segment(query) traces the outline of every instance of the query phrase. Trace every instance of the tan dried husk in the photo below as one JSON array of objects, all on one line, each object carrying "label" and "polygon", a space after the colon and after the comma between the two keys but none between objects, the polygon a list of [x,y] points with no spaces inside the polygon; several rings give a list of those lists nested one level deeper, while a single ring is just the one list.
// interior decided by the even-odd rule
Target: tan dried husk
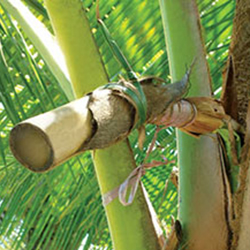
[{"label": "tan dried husk", "polygon": [[182,235],[182,231],[180,222],[177,219],[173,224],[171,230],[170,235],[169,233],[168,240],[167,238],[164,248],[163,246],[163,250],[177,250],[179,247],[181,241]]},{"label": "tan dried husk", "polygon": [[210,133],[223,126],[224,124],[224,120],[229,117],[226,115],[223,107],[219,101],[209,97],[195,97],[191,98],[186,99],[194,106],[196,110],[196,114],[195,117],[191,123],[185,126],[179,128],[185,132],[197,135]]},{"label": "tan dried husk", "polygon": [[250,184],[249,180],[250,175],[249,170],[250,146],[249,142],[250,136],[250,112],[249,108],[250,78],[250,73],[249,69],[250,65],[250,51],[249,47],[250,35],[249,31],[250,27],[250,1],[237,0],[236,3],[235,17],[234,19],[232,36],[229,53],[229,57],[227,65],[227,70],[222,93],[222,99],[227,113],[236,119],[245,129],[244,134],[245,134],[244,143],[241,153],[239,181],[239,187],[234,196],[235,212],[236,210],[232,243],[231,249],[234,250],[250,249],[250,245],[249,234],[250,230],[249,223],[249,196]]},{"label": "tan dried husk", "polygon": [[213,132],[224,125],[226,121],[231,118],[226,114],[222,105],[219,101],[214,99],[210,97],[191,97],[179,101],[173,104],[161,115],[151,122],[158,125],[172,126],[176,127],[189,134],[196,136]]},{"label": "tan dried husk", "polygon": [[250,100],[248,106],[248,111],[246,117],[246,129],[245,133],[244,144],[241,151],[239,167],[240,167],[239,182],[239,187],[237,191],[234,196],[235,212],[235,218],[233,224],[233,231],[234,233],[232,243],[232,250],[249,249],[250,244],[249,239],[249,220],[250,216],[249,209],[250,202],[249,195],[250,191],[249,178],[250,174],[249,170],[250,158]]},{"label": "tan dried husk", "polygon": [[178,173],[178,169],[174,170],[176,169],[173,169],[170,175],[170,179],[174,186],[178,189],[179,178]]}]

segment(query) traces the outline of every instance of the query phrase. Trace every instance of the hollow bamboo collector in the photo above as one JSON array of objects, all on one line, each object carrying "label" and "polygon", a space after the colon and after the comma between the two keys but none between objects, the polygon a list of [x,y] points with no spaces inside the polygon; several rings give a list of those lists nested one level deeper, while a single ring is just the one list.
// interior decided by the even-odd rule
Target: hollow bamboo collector
[{"label": "hollow bamboo collector", "polygon": [[52,168],[77,153],[83,142],[89,138],[90,138],[92,132],[91,119],[91,114],[87,106],[89,97],[84,97],[51,111],[37,116],[20,123],[11,131],[10,140],[10,146],[12,151],[15,156],[24,166],[33,171],[38,172],[43,172]]},{"label": "hollow bamboo collector", "polygon": [[[43,172],[51,169],[73,156],[86,150],[99,149],[110,146],[128,136],[137,121],[138,116],[135,105],[128,96],[115,90],[103,89],[98,89],[86,96],[56,109],[29,119],[20,123],[11,131],[10,138],[10,147],[15,157],[27,168],[35,172]],[[175,91],[179,88],[180,82],[170,85],[165,85],[163,81],[159,81],[156,88],[153,83],[153,78],[141,80],[141,83],[146,96],[148,105],[147,120],[148,122],[160,114],[174,101],[180,99],[184,91]]]},{"label": "hollow bamboo collector", "polygon": [[[106,148],[127,137],[137,122],[138,113],[137,115],[135,105],[130,98],[116,90],[102,89],[98,89],[88,95],[54,110],[48,112],[29,119],[19,124],[11,131],[10,138],[10,146],[13,153],[18,160],[27,168],[35,172],[42,172],[50,170],[71,157],[81,152],[88,150]],[[203,97],[180,99],[181,93],[176,94],[176,90],[174,86],[178,87],[179,83],[171,85],[166,85],[159,81],[157,88],[152,84],[153,80],[146,79],[141,82],[147,101],[148,108],[146,122],[160,126],[173,126],[181,129],[186,133],[197,136],[212,132],[224,125],[224,119],[228,118],[220,102],[208,97]]]}]

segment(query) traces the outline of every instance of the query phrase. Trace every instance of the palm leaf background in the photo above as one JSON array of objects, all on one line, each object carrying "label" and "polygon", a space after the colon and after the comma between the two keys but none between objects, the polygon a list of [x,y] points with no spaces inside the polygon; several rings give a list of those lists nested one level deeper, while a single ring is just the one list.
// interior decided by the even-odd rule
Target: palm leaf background
[{"label": "palm leaf background", "polygon": [[[9,130],[19,121],[62,105],[69,101],[53,74],[44,61],[42,56],[36,49],[16,21],[0,4],[0,249],[78,249],[82,243],[83,249],[112,248],[103,207],[90,153],[87,152],[70,160],[51,172],[44,174],[34,174],[22,167],[11,154],[8,145]],[[169,74],[167,57],[158,2],[147,0],[128,1],[111,0],[109,1],[100,1],[100,12],[102,18],[134,69],[141,75],[157,75],[171,81]],[[230,0],[197,0],[202,23],[202,31],[212,78],[214,92],[216,96],[220,95],[222,80],[222,72],[226,62],[234,12],[235,2]],[[156,168],[151,170],[143,177],[143,181],[163,228],[166,232],[171,224],[171,216],[177,217],[177,191],[171,181],[166,185],[172,169],[176,164]],[[84,0],[83,2],[93,33],[102,56],[111,81],[116,81],[123,72],[115,60],[98,28],[95,16],[96,1]],[[161,131],[158,135],[156,146],[151,154],[150,159],[160,160],[162,154],[170,160],[176,160],[175,130],[171,127]],[[46,25],[49,30],[53,32],[42,0],[23,0],[37,18]],[[130,139],[138,165],[142,160],[152,139],[155,130],[154,126],[147,126],[147,136],[143,153],[137,148],[137,131],[132,132]]]}]

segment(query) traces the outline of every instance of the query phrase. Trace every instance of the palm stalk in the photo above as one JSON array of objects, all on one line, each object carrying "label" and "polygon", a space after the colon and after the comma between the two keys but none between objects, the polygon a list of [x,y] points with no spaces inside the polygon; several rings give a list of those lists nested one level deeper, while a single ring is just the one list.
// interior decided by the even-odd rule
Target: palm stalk
[{"label": "palm stalk", "polygon": [[69,100],[73,100],[75,98],[72,87],[70,82],[69,77],[63,56],[60,49],[56,43],[54,38],[44,25],[44,24],[39,21],[29,10],[21,1],[9,0],[4,0],[0,3],[17,21],[36,48],[41,54],[43,58],[58,81],[61,87]]},{"label": "palm stalk", "polygon": [[[61,0],[47,0],[46,4],[56,35],[66,59],[70,75],[74,88],[77,97],[81,97],[95,88],[108,82],[108,78],[105,70],[102,64],[101,59],[92,36],[89,25],[80,0],[69,1]],[[105,207],[112,238],[114,248],[119,250],[128,249],[159,249],[160,247],[153,226],[146,202],[141,189],[140,189],[133,204],[127,207],[123,207],[116,199]],[[135,164],[132,152],[127,140],[125,140],[120,143],[103,150],[97,150],[93,152],[93,159],[102,195],[110,191],[122,183],[129,174],[134,169]]]},{"label": "palm stalk", "polygon": [[[183,244],[193,250],[223,249],[227,249],[230,239],[229,219],[228,208],[230,202],[228,195],[225,174],[219,148],[220,147],[216,137],[211,135],[203,136],[199,139],[193,138],[178,131],[178,156],[180,172],[179,199],[180,199],[179,210],[179,217],[183,228],[184,238]],[[173,81],[180,78],[184,71],[186,66],[191,64],[195,59],[194,69],[191,75],[191,87],[189,91],[190,96],[211,96],[211,86],[209,72],[205,58],[205,53],[201,33],[200,21],[195,1],[193,0],[188,1],[180,0],[172,1],[160,0],[160,4],[168,54],[170,65],[170,69]]]}]

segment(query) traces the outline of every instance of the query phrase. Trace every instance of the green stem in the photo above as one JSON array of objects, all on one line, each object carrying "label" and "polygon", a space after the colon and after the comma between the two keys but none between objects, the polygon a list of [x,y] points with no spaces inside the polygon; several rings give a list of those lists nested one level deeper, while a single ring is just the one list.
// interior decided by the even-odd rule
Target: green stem
[{"label": "green stem", "polygon": [[[46,4],[56,35],[66,59],[72,81],[77,97],[81,96],[108,82],[108,78],[92,36],[88,22],[80,0],[46,0]],[[105,207],[114,248],[120,250],[134,249],[139,250],[160,249],[158,241],[152,222],[144,196],[140,188],[132,205],[127,207],[122,206],[117,199],[112,202]],[[96,150],[93,154],[93,159],[102,195],[112,190],[123,182],[134,168],[135,164],[133,155],[127,140],[103,150]]]},{"label": "green stem", "polygon": [[[180,172],[180,179],[179,194],[180,198],[179,209],[179,216],[183,228],[185,241],[184,245],[188,244],[192,250],[225,249],[228,242],[227,203],[225,196],[225,189],[223,181],[223,173],[218,142],[216,137],[211,135],[203,136],[199,139],[193,138],[179,131],[178,132],[178,156]],[[211,90],[210,77],[205,57],[205,53],[201,33],[200,21],[195,0],[159,0],[161,9],[164,29],[172,79],[172,81],[178,81],[184,74],[187,66],[191,65],[192,61],[196,59],[194,69],[191,74],[189,96],[211,96]]]},{"label": "green stem", "polygon": [[102,85],[106,84],[108,79],[94,41],[91,33],[90,28],[81,3],[77,0],[72,0],[68,1],[64,0],[60,1],[56,0],[47,0],[46,3],[50,18],[59,44],[64,54],[72,83],[77,97],[81,97],[87,93]]},{"label": "green stem", "polygon": [[66,65],[65,64],[63,56],[59,48],[50,32],[47,29],[29,10],[21,1],[7,0],[1,0],[1,4],[18,22],[27,36],[31,41],[42,56],[45,61],[54,75],[58,82],[60,87],[62,88],[69,100],[75,99],[75,97],[69,78]]}]

